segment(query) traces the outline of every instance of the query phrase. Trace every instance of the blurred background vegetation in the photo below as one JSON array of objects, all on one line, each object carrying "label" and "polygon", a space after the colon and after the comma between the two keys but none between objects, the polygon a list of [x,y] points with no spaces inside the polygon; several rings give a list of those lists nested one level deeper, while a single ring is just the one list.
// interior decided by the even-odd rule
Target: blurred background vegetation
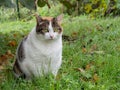
[{"label": "blurred background vegetation", "polygon": [[[45,7],[46,11],[51,8],[52,8],[52,10],[55,10],[56,7],[58,7],[56,10],[56,15],[60,13],[65,13],[72,16],[77,16],[85,14],[89,15],[89,17],[93,19],[97,17],[103,17],[112,16],[116,16],[120,15],[120,0],[0,0],[0,7],[1,7],[3,11],[7,9],[4,8],[11,8],[12,10],[11,14],[13,15],[11,16],[15,18],[15,12],[17,15],[16,17],[23,17],[27,10],[28,11],[29,11],[27,15],[29,14],[29,15],[33,13],[34,12],[38,12],[40,11],[41,16],[43,13],[43,15],[47,12],[43,12],[38,8]],[[24,7],[28,9],[26,9],[20,9]],[[24,11],[22,12],[21,10],[22,10]],[[49,12],[51,13],[53,11]]]},{"label": "blurred background vegetation", "polygon": [[[120,12],[120,0],[0,0],[0,90],[15,90],[120,90],[120,16],[119,18]],[[14,61],[15,53],[17,47],[19,43],[24,36],[28,35],[31,30],[35,25],[35,17],[33,16],[36,12],[42,16],[51,16],[55,17],[62,13],[65,15],[63,21],[62,26],[64,30],[63,37],[63,61],[62,66],[56,78],[57,79],[52,78],[52,77],[36,79],[30,82],[23,80],[15,80],[12,73],[12,69]]]}]

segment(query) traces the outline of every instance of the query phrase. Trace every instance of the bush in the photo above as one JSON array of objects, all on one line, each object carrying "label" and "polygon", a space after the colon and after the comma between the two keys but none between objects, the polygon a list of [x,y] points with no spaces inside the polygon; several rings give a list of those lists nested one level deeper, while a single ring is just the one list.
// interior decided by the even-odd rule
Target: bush
[{"label": "bush", "polygon": [[[53,0],[30,0],[28,3],[28,0],[19,0],[19,4],[18,2],[16,3],[14,2],[13,4],[9,4],[13,2],[10,0],[9,1],[9,3],[6,0],[5,0],[3,4],[3,0],[1,1],[0,2],[0,6],[6,6],[7,3],[7,6],[11,5],[15,7],[16,6],[18,12],[18,16],[20,14],[19,9],[19,8],[22,9],[20,8],[25,7],[32,11],[33,10],[37,10],[37,6],[40,7],[44,7],[46,5],[49,7],[47,8],[52,8],[53,10],[54,6],[54,5],[58,5],[59,6],[58,4],[62,5],[61,7],[63,8],[61,9],[63,13],[66,13],[70,15],[77,16],[83,14],[87,14],[92,18],[98,17],[111,16],[115,16],[120,14],[120,1],[118,0],[57,0],[59,1]],[[54,10],[58,13],[59,13],[59,8],[58,10]],[[19,5],[20,3],[20,7]],[[46,15],[46,12],[45,13]]]},{"label": "bush", "polygon": [[63,6],[67,9],[63,9],[65,10],[64,12],[68,13],[70,15],[76,15],[85,14],[89,14],[91,18],[105,16],[114,15],[112,16],[119,15],[120,11],[120,1],[118,0],[70,0],[72,1],[64,0],[59,0],[59,2],[63,4]]}]

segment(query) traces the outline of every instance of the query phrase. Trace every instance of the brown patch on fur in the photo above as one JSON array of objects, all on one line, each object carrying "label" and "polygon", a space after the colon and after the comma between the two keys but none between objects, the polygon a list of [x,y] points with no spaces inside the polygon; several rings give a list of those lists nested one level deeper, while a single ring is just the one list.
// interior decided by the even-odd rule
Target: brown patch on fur
[{"label": "brown patch on fur", "polygon": [[25,39],[26,41],[27,37],[25,37],[21,42],[18,48],[17,54],[17,58],[21,63],[25,57],[24,49],[23,44]]},{"label": "brown patch on fur", "polygon": [[36,30],[37,34],[41,33],[42,34],[44,35],[46,29],[47,31],[48,29],[49,21],[44,19],[43,21],[42,19],[41,23],[40,21],[38,25],[37,23]]},{"label": "brown patch on fur", "polygon": [[63,30],[62,27],[60,27],[61,29],[60,28],[59,32],[60,34]]},{"label": "brown patch on fur", "polygon": [[49,21],[50,22],[52,22],[52,26],[55,32],[61,33],[62,32],[62,28],[60,22],[59,23],[58,18],[48,17],[41,17],[37,15],[36,16],[36,22],[37,20],[36,31],[38,35],[39,33],[44,35],[44,33],[48,32]]},{"label": "brown patch on fur", "polygon": [[56,19],[57,18],[53,18],[52,21],[52,27],[58,30],[58,33],[61,33],[62,32],[62,28],[60,24]]},{"label": "brown patch on fur", "polygon": [[16,56],[15,64],[14,62],[13,69],[14,73],[18,75],[18,77],[25,78],[25,75],[22,71],[20,67],[19,62],[22,62],[24,60],[25,56],[23,44],[25,40],[26,41],[28,37],[27,35],[26,37],[24,37],[20,44],[19,44]]},{"label": "brown patch on fur", "polygon": [[42,17],[43,21],[44,20],[52,21],[53,17]]},{"label": "brown patch on fur", "polygon": [[14,73],[16,73],[18,75],[22,75],[23,73],[20,67],[17,59],[16,60],[14,64],[13,69]]},{"label": "brown patch on fur", "polygon": [[18,64],[19,60],[21,62],[24,60],[25,56],[23,44],[24,41],[27,40],[27,35],[21,42],[18,48],[17,55],[16,56],[16,60],[14,64],[13,69],[14,73],[15,73],[19,76],[25,76],[20,67],[19,62]]}]

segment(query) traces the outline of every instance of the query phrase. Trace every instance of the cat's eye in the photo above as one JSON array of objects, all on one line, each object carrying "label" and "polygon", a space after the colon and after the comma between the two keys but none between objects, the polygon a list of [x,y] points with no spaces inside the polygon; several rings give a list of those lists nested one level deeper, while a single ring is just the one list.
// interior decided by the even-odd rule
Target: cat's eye
[{"label": "cat's eye", "polygon": [[49,29],[45,29],[41,31],[44,32],[44,33],[49,31],[47,30]]},{"label": "cat's eye", "polygon": [[58,28],[56,26],[54,29],[54,32],[58,32]]},{"label": "cat's eye", "polygon": [[61,28],[59,27],[55,27],[54,29],[54,33],[55,32],[61,31]]},{"label": "cat's eye", "polygon": [[62,28],[58,27],[58,30],[61,31],[61,29]]},{"label": "cat's eye", "polygon": [[48,29],[43,30],[46,32],[48,32]]}]

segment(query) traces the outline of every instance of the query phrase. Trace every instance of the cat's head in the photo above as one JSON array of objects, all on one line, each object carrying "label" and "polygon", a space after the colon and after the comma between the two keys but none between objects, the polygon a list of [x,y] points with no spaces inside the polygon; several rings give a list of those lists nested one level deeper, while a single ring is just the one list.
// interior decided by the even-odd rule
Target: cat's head
[{"label": "cat's head", "polygon": [[38,35],[40,39],[41,38],[43,40],[54,40],[60,38],[62,36],[62,32],[63,30],[61,26],[61,23],[63,15],[60,15],[56,17],[41,17],[38,15],[36,15],[36,20],[37,24],[36,27],[36,31],[37,37]]}]

